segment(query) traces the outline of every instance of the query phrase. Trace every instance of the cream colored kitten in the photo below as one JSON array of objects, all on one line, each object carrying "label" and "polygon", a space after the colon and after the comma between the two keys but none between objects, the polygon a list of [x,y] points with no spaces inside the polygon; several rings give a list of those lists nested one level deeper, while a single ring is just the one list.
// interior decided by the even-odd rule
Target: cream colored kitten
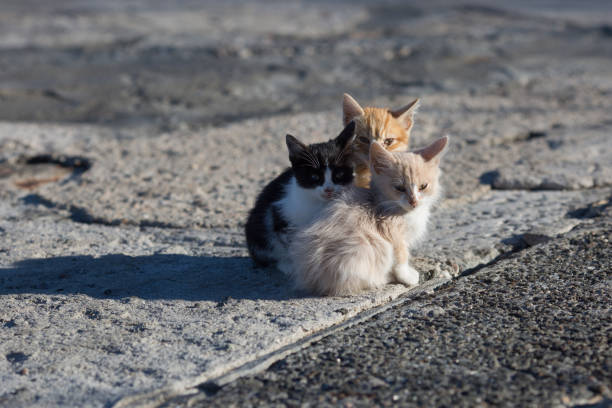
[{"label": "cream colored kitten", "polygon": [[448,142],[448,137],[442,137],[426,147],[413,152],[389,152],[377,142],[372,143],[370,150],[370,168],[372,176],[370,189],[353,186],[328,207],[310,226],[296,234],[290,246],[290,253],[293,264],[291,274],[298,288],[322,295],[347,295],[382,286],[390,282],[397,282],[410,286],[418,284],[419,276],[417,271],[409,265],[409,250],[424,234],[432,205],[439,196],[440,188],[438,184],[440,157]]}]

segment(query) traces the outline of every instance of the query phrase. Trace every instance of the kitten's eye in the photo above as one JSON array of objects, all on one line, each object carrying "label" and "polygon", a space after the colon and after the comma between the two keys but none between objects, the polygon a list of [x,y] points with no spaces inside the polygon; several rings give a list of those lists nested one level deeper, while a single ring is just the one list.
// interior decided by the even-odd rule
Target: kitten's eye
[{"label": "kitten's eye", "polygon": [[386,147],[390,146],[394,143],[394,139],[392,138],[388,138],[383,141],[385,142],[383,142]]},{"label": "kitten's eye", "polygon": [[404,186],[394,186],[395,189],[399,192],[406,192],[406,190]]},{"label": "kitten's eye", "polygon": [[320,179],[319,175],[315,174],[311,174],[311,179],[314,181],[318,181]]},{"label": "kitten's eye", "polygon": [[420,185],[420,189],[421,191],[425,190],[428,186],[428,183],[425,183]]},{"label": "kitten's eye", "polygon": [[335,168],[332,172],[332,182],[338,184],[346,184],[352,181],[353,177],[353,174],[352,169],[348,168]]},{"label": "kitten's eye", "polygon": [[357,139],[362,143],[367,144],[368,144],[369,146],[370,142],[369,138],[362,136]]}]

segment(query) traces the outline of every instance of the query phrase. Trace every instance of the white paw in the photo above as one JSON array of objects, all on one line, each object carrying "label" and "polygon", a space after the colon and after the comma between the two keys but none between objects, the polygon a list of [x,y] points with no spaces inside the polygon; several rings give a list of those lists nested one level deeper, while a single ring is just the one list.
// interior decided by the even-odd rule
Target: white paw
[{"label": "white paw", "polygon": [[395,266],[394,273],[396,280],[401,283],[407,286],[416,286],[419,282],[419,275],[418,271],[413,268],[407,263],[403,263]]}]

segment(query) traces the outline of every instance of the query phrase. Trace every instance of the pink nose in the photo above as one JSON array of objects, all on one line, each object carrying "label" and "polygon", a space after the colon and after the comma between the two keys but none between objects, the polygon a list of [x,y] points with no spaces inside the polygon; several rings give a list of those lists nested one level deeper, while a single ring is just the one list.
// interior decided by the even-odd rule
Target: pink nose
[{"label": "pink nose", "polygon": [[333,193],[334,189],[333,191],[333,188],[326,188],[325,187],[324,192],[329,194]]}]

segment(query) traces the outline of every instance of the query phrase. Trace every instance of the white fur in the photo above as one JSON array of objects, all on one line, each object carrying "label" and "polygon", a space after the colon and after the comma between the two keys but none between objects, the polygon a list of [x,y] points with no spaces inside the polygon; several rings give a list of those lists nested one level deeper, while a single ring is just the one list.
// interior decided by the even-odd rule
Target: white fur
[{"label": "white fur", "polygon": [[391,280],[390,273],[394,263],[392,245],[378,233],[367,208],[356,206],[341,197],[333,202],[317,219],[314,223],[305,229],[297,232],[290,245],[290,255],[294,265],[290,272],[298,288],[319,294],[334,295],[345,295],[383,286]]},{"label": "white fur", "polygon": [[284,198],[275,203],[282,215],[289,223],[293,228],[301,228],[312,221],[313,217],[323,209],[328,202],[322,196],[322,189],[320,186],[313,189],[305,189],[300,186],[294,176],[286,188]]},{"label": "white fur", "polygon": [[327,167],[323,185],[310,189],[301,188],[294,176],[286,187],[284,197],[274,204],[288,223],[289,227],[286,234],[273,233],[272,216],[270,209],[265,216],[266,230],[270,231],[267,240],[271,249],[265,251],[265,256],[276,260],[278,269],[287,274],[291,274],[292,263],[288,253],[289,242],[294,231],[300,230],[312,222],[314,218],[324,210],[331,200],[325,190],[332,190],[335,198],[346,186],[333,184],[331,170]]},{"label": "white fur", "polygon": [[416,286],[419,282],[419,273],[406,262],[401,264],[396,265],[394,269],[394,275],[398,282],[408,286]]},{"label": "white fur", "polygon": [[[344,187],[343,186],[334,184],[332,180],[332,173],[328,166],[325,172],[323,185],[315,187],[317,193],[323,200],[328,201],[333,197],[338,195],[342,191]],[[332,192],[331,197],[328,193],[328,190]]]},{"label": "white fur", "polygon": [[[296,232],[290,243],[289,255],[293,265],[287,267],[298,288],[323,295],[347,295],[370,289],[378,288],[393,280],[409,286],[418,285],[419,273],[409,265],[409,249],[424,236],[432,205],[439,195],[437,161],[434,167],[424,161],[420,155],[409,153],[392,154],[377,146],[370,150],[373,179],[371,190],[355,187],[350,188],[320,213],[309,226]],[[408,193],[400,194],[392,187],[398,178],[404,180],[404,187],[410,187]],[[425,149],[439,148],[433,157],[444,148],[445,143],[436,142]],[[421,192],[418,187],[424,182],[431,184]],[[382,169],[380,178],[375,171],[377,166]]]},{"label": "white fur", "polygon": [[[399,263],[389,238],[380,233],[379,227],[381,220],[375,216],[360,197],[365,194],[355,188],[351,193],[346,193],[324,210],[312,224],[303,230],[297,231],[290,245],[289,253],[292,265],[285,265],[295,282],[297,288],[325,295],[348,295],[371,289],[379,288],[392,281],[396,281],[409,286],[418,285],[419,273],[406,262]],[[421,202],[417,207],[403,216],[382,222],[387,223],[392,234],[404,233],[402,241],[410,249],[424,234],[429,216],[431,204],[427,202]]]},{"label": "white fur", "polygon": [[420,204],[416,208],[409,212],[404,216],[406,229],[406,240],[408,244],[408,248],[412,248],[424,238],[426,231],[431,209],[437,198],[438,197],[427,197],[420,200]]}]

